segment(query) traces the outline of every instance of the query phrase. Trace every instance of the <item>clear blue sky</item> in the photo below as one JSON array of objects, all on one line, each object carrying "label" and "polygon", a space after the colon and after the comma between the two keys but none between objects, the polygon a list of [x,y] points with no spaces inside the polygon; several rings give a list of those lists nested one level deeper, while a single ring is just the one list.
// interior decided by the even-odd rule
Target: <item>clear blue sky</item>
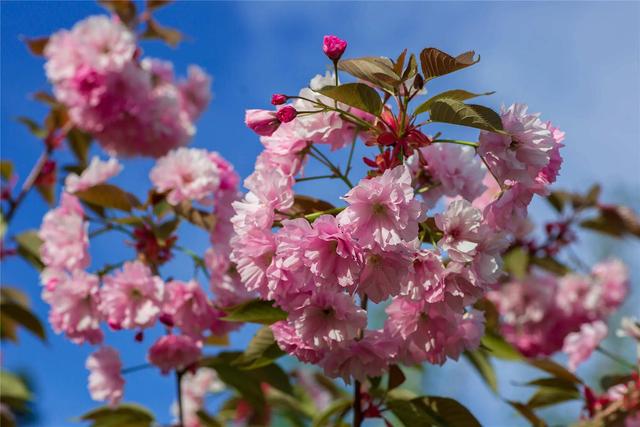
[{"label": "clear blue sky", "polygon": [[[199,122],[193,145],[217,150],[235,164],[242,177],[249,175],[260,146],[256,137],[243,126],[244,108],[266,108],[272,92],[295,93],[327,65],[320,51],[322,35],[334,33],[349,41],[348,56],[397,55],[405,46],[414,52],[430,45],[454,54],[473,49],[483,57],[477,66],[442,79],[433,89],[462,88],[473,91],[498,91],[484,101],[497,108],[503,103],[525,102],[566,131],[565,165],[557,185],[580,190],[596,180],[605,184],[604,197],[611,202],[637,200],[640,193],[640,2],[487,3],[398,3],[183,2],[160,10],[159,21],[182,29],[189,37],[176,51],[156,42],[144,44],[145,54],[172,60],[178,73],[183,75],[189,63],[197,63],[213,75],[215,100]],[[40,149],[39,142],[13,119],[24,114],[40,120],[45,110],[27,98],[28,93],[48,88],[40,59],[30,55],[17,37],[45,35],[103,10],[91,2],[2,2],[1,7],[1,121],[2,157],[15,160],[20,177],[24,178]],[[38,390],[39,426],[75,425],[69,420],[95,405],[87,394],[84,361],[91,348],[71,344],[49,331],[49,343],[45,346],[23,333],[19,346],[5,345],[2,350],[2,365],[12,369],[29,369]],[[505,404],[494,398],[462,362],[448,364],[442,371],[430,370],[425,383],[429,392],[458,397],[488,426],[525,425]],[[126,400],[142,402],[156,412],[160,420],[168,421],[168,407],[173,398],[174,382],[147,370],[128,377]],[[30,294],[37,312],[45,318],[48,307],[40,300],[37,274],[20,261],[11,261],[2,266],[2,284],[19,286]],[[37,227],[46,208],[33,194],[21,208],[12,230]],[[106,342],[122,349],[126,366],[143,362],[145,346],[136,345],[129,334],[110,334]],[[140,195],[147,184],[148,160],[125,171],[119,182],[135,183]],[[93,244],[94,266],[113,257],[112,244],[121,245],[119,238],[106,238]],[[628,243],[614,250],[638,270],[640,245]],[[337,186],[309,185],[305,192],[335,199]],[[593,240],[598,246],[583,255],[593,260],[612,251],[607,241]],[[181,258],[170,266],[177,277],[188,278],[192,266]],[[506,366],[500,370],[522,378],[527,374]],[[206,237],[192,235],[197,247],[205,248]],[[234,346],[247,341],[248,332],[234,338]],[[505,390],[523,393],[503,379]],[[541,203],[533,211],[542,214],[548,212]],[[629,300],[623,311],[632,312],[634,306]],[[471,136],[459,130],[449,129],[459,136]]]}]

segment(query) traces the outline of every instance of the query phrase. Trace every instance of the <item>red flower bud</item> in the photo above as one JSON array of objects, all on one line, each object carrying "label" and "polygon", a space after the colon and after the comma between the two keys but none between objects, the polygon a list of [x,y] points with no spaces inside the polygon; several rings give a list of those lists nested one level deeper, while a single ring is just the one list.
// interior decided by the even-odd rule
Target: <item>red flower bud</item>
[{"label": "red flower bud", "polygon": [[287,100],[288,98],[286,95],[282,94],[273,94],[271,100],[271,104],[274,105],[280,105],[284,104]]},{"label": "red flower bud", "polygon": [[272,111],[252,109],[253,110],[247,110],[245,116],[245,124],[260,136],[270,136],[277,130],[280,125],[281,121],[276,115],[276,113]]},{"label": "red flower bud", "polygon": [[325,35],[323,41],[323,51],[332,61],[336,61],[340,59],[347,47],[347,42],[333,35]]},{"label": "red flower bud", "polygon": [[136,333],[134,338],[136,342],[142,342],[144,338],[144,334],[143,331],[140,331]]},{"label": "red flower bud", "polygon": [[293,120],[294,120],[297,115],[297,111],[294,107],[290,106],[286,106],[282,108],[276,113],[276,115],[279,121],[283,123],[287,123]]}]

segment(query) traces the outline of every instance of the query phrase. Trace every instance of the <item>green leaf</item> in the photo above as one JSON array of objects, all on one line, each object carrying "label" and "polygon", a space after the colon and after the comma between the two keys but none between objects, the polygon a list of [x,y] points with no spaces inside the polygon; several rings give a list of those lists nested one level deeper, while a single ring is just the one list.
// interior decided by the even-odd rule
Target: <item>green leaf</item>
[{"label": "green leaf", "polygon": [[24,37],[22,40],[27,46],[29,50],[33,55],[40,56],[44,56],[44,50],[49,40],[49,37],[45,37],[29,38]]},{"label": "green leaf", "polygon": [[280,349],[274,339],[272,331],[269,326],[261,327],[248,345],[244,353],[237,359],[232,364],[238,366],[244,369],[253,369],[268,365],[281,356],[285,355],[285,352]]},{"label": "green leaf", "polygon": [[170,237],[175,231],[180,223],[180,219],[176,216],[174,218],[154,227],[155,233],[156,236],[161,239],[166,239]]},{"label": "green leaf", "polygon": [[391,93],[395,93],[396,88],[400,81],[400,77],[394,70],[394,66],[392,62],[389,58],[381,57],[364,57],[339,61],[338,66],[339,69],[346,72],[359,79],[367,81]]},{"label": "green leaf", "polygon": [[196,412],[196,414],[201,423],[204,427],[223,427],[223,424],[221,423],[212,416],[203,410],[201,409]]},{"label": "green leaf", "polygon": [[49,93],[44,91],[38,91],[32,94],[33,99],[41,102],[47,105],[51,106],[55,106],[59,105],[59,103],[55,97]]},{"label": "green leaf", "polygon": [[499,115],[490,108],[478,105],[464,103],[453,99],[444,98],[435,101],[431,107],[430,119],[434,122],[446,123],[474,128],[499,133],[503,133],[501,120]]},{"label": "green leaf", "polygon": [[2,385],[0,388],[0,401],[5,402],[25,402],[31,400],[31,393],[23,380],[18,376],[12,373],[5,371],[0,371],[0,384]]},{"label": "green leaf", "polygon": [[154,422],[154,418],[151,412],[142,406],[135,404],[129,404],[125,403],[115,407],[103,406],[90,411],[81,416],[80,419],[84,421],[91,421],[91,427],[148,427],[152,426]]},{"label": "green leaf", "polygon": [[528,270],[529,260],[529,253],[524,248],[520,247],[515,247],[505,254],[503,258],[504,262],[504,269],[517,279],[523,279],[526,275]]},{"label": "green leaf", "polygon": [[478,421],[467,408],[455,400],[450,398],[433,396],[426,396],[408,400],[392,400],[388,401],[387,405],[396,416],[402,421],[404,425],[409,427],[434,425],[440,427],[482,427]]},{"label": "green leaf", "polygon": [[482,337],[481,342],[483,346],[489,351],[490,355],[497,358],[505,360],[522,360],[523,357],[518,350],[500,336],[492,332],[488,332]]},{"label": "green leaf", "polygon": [[50,206],[53,206],[55,203],[55,183],[50,185],[36,185],[36,189],[45,202]]},{"label": "green leaf", "polygon": [[87,167],[88,162],[88,152],[91,145],[92,139],[89,134],[79,130],[78,128],[74,127],[67,134],[67,139],[70,147],[79,164],[83,168]]},{"label": "green leaf", "polygon": [[535,412],[525,404],[515,401],[511,401],[507,400],[506,402],[514,408],[521,415],[529,421],[532,427],[547,427],[547,424],[535,414]]},{"label": "green leaf", "polygon": [[494,94],[496,92],[475,93],[469,92],[464,90],[456,89],[443,92],[432,97],[420,105],[415,109],[414,114],[417,115],[426,112],[430,110],[434,102],[441,99],[450,99],[459,101],[463,101],[477,97],[481,96],[485,96]]},{"label": "green leaf", "polygon": [[13,173],[14,167],[12,162],[7,160],[1,160],[0,163],[0,176],[5,180],[10,180],[13,175]]},{"label": "green leaf", "polygon": [[165,27],[162,26],[153,19],[149,19],[147,22],[147,26],[145,32],[141,36],[141,38],[146,39],[158,39],[163,41],[173,47],[177,46],[179,44],[183,37],[181,32],[173,28]]},{"label": "green leaf", "polygon": [[221,319],[234,322],[248,322],[259,323],[268,325],[287,318],[287,313],[279,308],[273,306],[273,302],[255,299],[236,306],[225,309],[227,315]]},{"label": "green leaf", "polygon": [[484,350],[466,351],[464,354],[469,361],[494,393],[498,393],[498,385],[496,373],[490,359]]},{"label": "green leaf", "polygon": [[580,385],[582,381],[572,373],[562,366],[550,359],[545,359],[541,358],[539,359],[527,359],[527,363],[539,369],[551,374],[555,377],[563,379]]},{"label": "green leaf", "polygon": [[533,264],[541,268],[560,276],[567,274],[572,270],[554,258],[547,256],[545,257],[531,257],[529,261]]},{"label": "green leaf", "polygon": [[41,239],[39,238],[37,230],[27,230],[16,236],[15,235],[15,240],[18,246],[17,248],[18,252],[24,259],[35,267],[40,270],[45,266],[40,259],[40,247],[43,243]]},{"label": "green leaf", "polygon": [[47,130],[41,127],[38,123],[31,119],[27,117],[22,116],[17,118],[17,121],[21,123],[26,126],[31,133],[38,138],[41,139],[45,138],[47,135]]},{"label": "green leaf", "polygon": [[399,366],[394,364],[390,366],[389,371],[387,391],[392,390],[396,388],[405,382],[406,378],[402,370]]},{"label": "green leaf", "polygon": [[454,57],[435,48],[424,48],[420,54],[421,66],[424,78],[427,81],[433,78],[448,74],[455,71],[471,66],[479,61],[480,57],[474,60],[475,51],[466,52]]},{"label": "green leaf", "polygon": [[129,212],[135,207],[139,207],[140,203],[135,196],[111,184],[98,184],[86,190],[75,193],[78,198],[90,204],[104,208],[111,208]]},{"label": "green leaf", "polygon": [[349,83],[338,86],[326,86],[317,91],[330,98],[377,116],[379,116],[382,110],[382,102],[376,90],[365,84],[361,83]]},{"label": "green leaf", "polygon": [[9,319],[17,324],[19,324],[42,340],[46,340],[46,333],[44,328],[37,316],[26,307],[14,301],[3,298],[0,302],[0,311],[2,314],[2,319]]},{"label": "green leaf", "polygon": [[555,377],[551,377],[549,378],[542,378],[530,381],[526,383],[526,385],[533,386],[542,387],[551,389],[555,388],[556,389],[574,392],[579,392],[575,382],[561,378]]},{"label": "green leaf", "polygon": [[603,376],[600,380],[600,384],[603,390],[606,390],[616,385],[626,383],[633,379],[630,374],[612,374]]},{"label": "green leaf", "polygon": [[540,387],[527,403],[527,406],[532,409],[537,408],[544,407],[580,398],[580,393],[576,390],[570,390],[552,387]]},{"label": "green leaf", "polygon": [[311,426],[314,427],[326,427],[335,425],[329,422],[334,415],[338,415],[347,411],[348,411],[352,404],[352,400],[348,398],[346,398],[335,401],[330,405],[323,411],[313,418]]}]

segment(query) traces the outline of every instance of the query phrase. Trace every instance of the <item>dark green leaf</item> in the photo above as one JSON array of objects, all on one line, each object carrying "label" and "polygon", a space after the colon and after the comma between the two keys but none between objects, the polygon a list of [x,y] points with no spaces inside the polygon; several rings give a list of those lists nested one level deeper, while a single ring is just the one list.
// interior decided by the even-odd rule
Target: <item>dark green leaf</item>
[{"label": "dark green leaf", "polygon": [[443,92],[432,97],[420,105],[415,109],[414,114],[420,114],[426,112],[430,110],[434,102],[440,99],[451,99],[459,101],[463,101],[477,97],[491,95],[496,92],[474,93],[463,90],[457,89]]},{"label": "dark green leaf", "polygon": [[472,104],[468,104],[452,99],[444,98],[435,101],[431,107],[430,119],[435,122],[454,124],[504,134],[500,117],[496,112],[487,107]]},{"label": "dark green leaf", "polygon": [[161,40],[174,47],[181,41],[183,37],[181,33],[177,30],[172,28],[162,26],[153,19],[149,19],[147,22],[147,26],[145,32],[140,36],[144,39],[157,39]]},{"label": "dark green leaf", "polygon": [[468,409],[455,400],[450,398],[433,396],[429,396],[406,400],[397,399],[388,401],[387,405],[391,410],[403,423],[406,427],[434,425],[440,427],[480,427],[481,425]]},{"label": "dark green leaf", "polygon": [[40,259],[40,247],[43,241],[39,238],[37,230],[27,230],[16,236],[15,235],[15,240],[18,246],[18,252],[25,260],[29,262],[35,267],[41,269],[45,266]]},{"label": "dark green leaf", "polygon": [[49,37],[28,38],[24,37],[23,41],[27,46],[31,53],[37,56],[44,56],[44,50],[49,40]]},{"label": "dark green leaf", "polygon": [[420,57],[423,76],[427,81],[433,78],[451,73],[452,72],[468,67],[476,63],[480,60],[480,57],[474,60],[475,51],[466,52],[455,57],[450,56],[450,55],[435,48],[426,48],[420,53]]},{"label": "dark green leaf", "polygon": [[487,350],[492,357],[494,357],[505,360],[522,360],[523,357],[518,350],[500,336],[492,332],[488,332],[482,338],[481,343]]},{"label": "dark green leaf", "polygon": [[339,69],[348,73],[355,77],[373,84],[391,93],[395,93],[396,88],[400,81],[400,77],[394,70],[392,60],[382,57],[363,57],[353,59],[343,60],[339,62],[338,67]]},{"label": "dark green leaf", "polygon": [[566,193],[555,191],[545,198],[558,213],[562,213],[567,199],[564,197]]},{"label": "dark green leaf", "polygon": [[10,319],[17,324],[21,325],[42,340],[46,340],[46,335],[45,330],[42,324],[35,314],[30,311],[29,308],[14,301],[2,298],[0,305],[0,310],[4,321],[4,318]]},{"label": "dark green leaf", "polygon": [[399,366],[394,364],[390,366],[389,371],[388,383],[387,390],[392,390],[399,386],[405,382],[406,378],[402,370]]},{"label": "dark green leaf", "polygon": [[335,401],[330,405],[323,411],[313,418],[312,423],[312,427],[323,427],[334,426],[334,424],[329,422],[334,415],[338,415],[344,412],[348,411],[352,404],[351,399],[346,398]]},{"label": "dark green leaf", "polygon": [[532,409],[537,408],[544,407],[580,398],[580,393],[576,390],[570,390],[558,388],[540,387],[527,403],[527,406]]},{"label": "dark green leaf", "polygon": [[285,354],[278,346],[274,339],[270,326],[261,327],[248,345],[244,353],[232,363],[244,369],[255,369],[273,363],[273,361]]},{"label": "dark green leaf", "polygon": [[80,166],[84,168],[88,162],[88,152],[91,145],[92,140],[90,135],[74,127],[67,134],[67,138],[70,147]]},{"label": "dark green leaf", "polygon": [[526,405],[520,402],[512,401],[507,400],[506,402],[514,408],[521,415],[529,421],[532,427],[547,427],[547,424],[535,414],[533,410]]},{"label": "dark green leaf", "polygon": [[498,393],[498,385],[496,373],[490,359],[485,351],[479,349],[472,351],[466,351],[464,354],[475,369],[494,393]]},{"label": "dark green leaf", "polygon": [[338,86],[326,86],[317,91],[330,98],[338,101],[350,106],[372,114],[378,116],[382,110],[382,102],[379,95],[374,89],[367,85],[362,83],[349,83]]},{"label": "dark green leaf", "polygon": [[135,207],[139,207],[140,203],[135,196],[111,184],[99,184],[86,190],[75,193],[78,198],[86,202],[99,207],[116,209],[129,212]]},{"label": "dark green leaf", "polygon": [[224,320],[236,322],[249,322],[266,324],[268,325],[287,318],[287,313],[279,308],[273,306],[273,302],[255,299],[237,306],[231,307],[224,310],[228,313],[223,319]]},{"label": "dark green leaf", "polygon": [[90,411],[81,416],[80,419],[84,421],[91,421],[91,427],[149,427],[153,425],[154,419],[152,413],[142,406],[135,404],[129,404],[125,403],[115,407],[103,406]]},{"label": "dark green leaf", "polygon": [[550,359],[528,359],[527,363],[537,368],[553,375],[558,378],[564,379],[571,382],[578,384],[582,383],[582,381],[572,373],[562,366]]},{"label": "dark green leaf", "polygon": [[530,257],[530,263],[555,274],[562,276],[572,271],[569,268],[554,258],[548,256],[543,258],[537,257]]},{"label": "dark green leaf", "polygon": [[567,380],[562,378],[552,377],[550,378],[542,378],[530,381],[526,383],[526,385],[533,386],[542,387],[552,389],[556,389],[574,392],[578,391],[576,384],[572,381]]},{"label": "dark green leaf", "polygon": [[155,235],[160,239],[166,239],[170,237],[175,231],[179,225],[180,221],[179,217],[174,217],[174,218],[154,227],[155,231]]}]

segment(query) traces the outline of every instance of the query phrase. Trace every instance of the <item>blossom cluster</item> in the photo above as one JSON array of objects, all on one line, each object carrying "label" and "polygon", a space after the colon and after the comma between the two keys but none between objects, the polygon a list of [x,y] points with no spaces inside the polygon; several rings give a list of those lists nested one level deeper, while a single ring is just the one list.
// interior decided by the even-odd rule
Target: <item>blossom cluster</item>
[{"label": "blossom cluster", "polygon": [[[442,363],[478,346],[484,331],[484,313],[471,308],[503,274],[500,254],[509,246],[511,236],[526,219],[527,207],[534,194],[545,194],[547,185],[554,181],[560,167],[559,151],[563,134],[517,103],[501,112],[505,134],[481,132],[477,158],[472,148],[453,144],[437,143],[412,122],[403,121],[386,105],[379,118],[321,95],[319,89],[337,84],[335,76],[316,77],[298,96],[273,95],[277,111],[247,110],[246,124],[259,135],[264,149],[257,159],[254,173],[245,180],[246,196],[234,204],[232,256],[245,288],[286,311],[288,318],[271,326],[278,346],[302,361],[321,365],[328,376],[360,380],[382,374],[392,363]],[[325,143],[333,151],[355,144],[359,136],[367,146],[379,146],[380,154],[363,162],[373,170],[354,186],[343,176],[350,189],[342,198],[347,206],[302,217],[296,213],[296,196],[293,189],[297,177],[302,176],[304,163]],[[368,303],[384,304],[387,315],[382,329],[369,328]],[[279,112],[292,107],[298,114],[284,121]]]},{"label": "blossom cluster", "polygon": [[[164,280],[159,276],[157,252],[150,241],[140,246],[137,241],[138,259],[124,262],[113,272],[96,274],[86,271],[90,265],[89,244],[89,222],[79,198],[74,193],[88,190],[119,173],[123,167],[114,158],[104,161],[96,157],[80,175],[68,175],[59,206],[46,214],[39,232],[42,243],[40,252],[45,268],[42,272],[43,298],[51,307],[49,319],[54,331],[65,334],[74,343],[104,344],[103,323],[112,331],[136,330],[136,340],[142,341],[144,330],[160,324],[167,332],[149,347],[148,360],[164,373],[194,367],[200,358],[203,340],[209,335],[222,336],[234,326],[220,319],[226,314],[221,309],[244,299],[246,294],[241,287],[234,285],[233,273],[229,272],[230,202],[236,198],[239,178],[229,163],[217,153],[199,149],[178,148],[159,159],[149,175],[156,191],[171,205],[182,203],[198,203],[212,209],[218,220],[211,232],[211,240],[214,246],[210,251],[215,279],[211,281],[212,298],[197,281]],[[117,351],[109,346],[103,346],[87,359],[87,366],[91,371],[89,386],[93,398],[117,403],[122,398],[124,381],[121,374],[121,364]],[[145,234],[133,233],[133,237],[141,238]]]},{"label": "blossom cluster", "polygon": [[535,270],[523,279],[511,281],[501,285],[499,289],[488,294],[489,299],[495,304],[501,316],[501,332],[507,340],[515,346],[527,357],[535,357],[549,355],[561,350],[569,355],[569,366],[573,371],[581,363],[586,360],[607,334],[606,320],[625,300],[629,286],[629,277],[627,267],[618,260],[614,259],[595,264],[589,274],[572,273],[559,277]]},{"label": "blossom cluster", "polygon": [[75,24],[71,30],[60,30],[51,36],[43,52],[47,60],[45,67],[47,77],[53,85],[56,99],[66,106],[70,117],[75,126],[91,134],[112,155],[129,156],[138,155],[158,157],[177,147],[187,144],[195,132],[194,122],[201,114],[211,99],[211,78],[198,66],[190,66],[187,79],[177,81],[174,76],[173,65],[169,62],[151,58],[140,59],[142,50],[138,45],[135,34],[116,18],[100,15],[89,17]]}]

